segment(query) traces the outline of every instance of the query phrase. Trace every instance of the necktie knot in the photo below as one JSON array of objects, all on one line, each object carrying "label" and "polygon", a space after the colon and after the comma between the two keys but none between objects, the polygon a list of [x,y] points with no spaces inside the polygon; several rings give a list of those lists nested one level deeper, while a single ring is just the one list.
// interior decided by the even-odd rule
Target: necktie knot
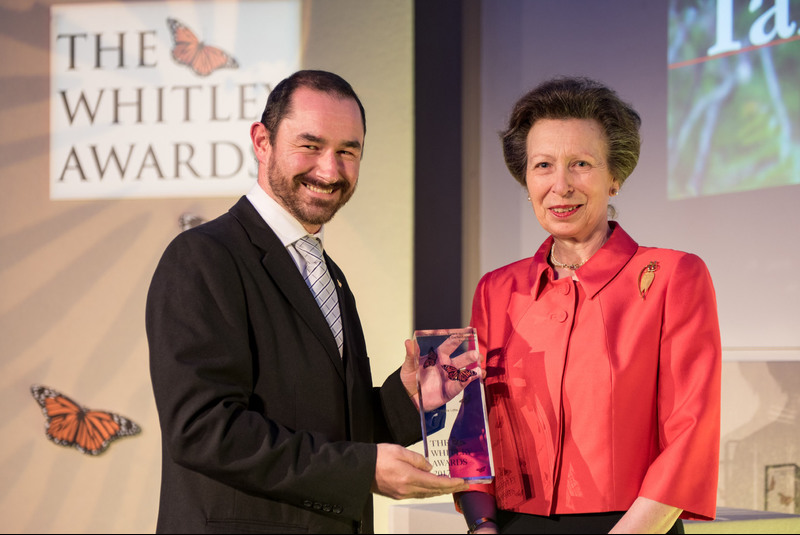
[{"label": "necktie knot", "polygon": [[343,346],[343,336],[341,318],[337,293],[332,279],[325,263],[320,242],[310,235],[306,235],[295,242],[295,249],[302,255],[306,262],[304,278],[332,331],[341,355]]},{"label": "necktie knot", "polygon": [[320,263],[323,261],[322,249],[320,243],[316,238],[309,235],[306,235],[295,242],[295,246],[298,251],[303,256],[307,263],[315,264]]}]

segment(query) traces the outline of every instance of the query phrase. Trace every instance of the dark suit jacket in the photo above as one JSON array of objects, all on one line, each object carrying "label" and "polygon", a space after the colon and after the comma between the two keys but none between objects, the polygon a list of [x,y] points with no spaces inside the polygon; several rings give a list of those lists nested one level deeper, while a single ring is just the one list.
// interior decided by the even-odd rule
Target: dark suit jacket
[{"label": "dark suit jacket", "polygon": [[376,442],[394,442],[407,445],[420,439],[419,416],[395,372],[380,389],[372,387],[370,365],[354,298],[340,269],[325,255],[338,291],[345,336],[344,357],[340,358],[333,335],[288,251],[244,196],[227,213],[214,220],[179,234],[165,250],[154,274],[147,299],[146,320],[151,375],[162,435],[162,473],[157,532],[372,532],[372,499],[370,488],[376,466]]}]

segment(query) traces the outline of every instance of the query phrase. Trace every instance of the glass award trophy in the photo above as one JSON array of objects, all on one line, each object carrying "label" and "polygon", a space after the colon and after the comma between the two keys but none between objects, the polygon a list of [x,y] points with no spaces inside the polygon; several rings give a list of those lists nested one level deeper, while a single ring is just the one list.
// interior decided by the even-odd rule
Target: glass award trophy
[{"label": "glass award trophy", "polygon": [[[420,414],[425,458],[433,465],[433,474],[464,478],[468,483],[490,483],[494,475],[484,390],[480,375],[480,356],[477,350],[477,336],[473,327],[459,329],[419,330],[414,332],[414,337],[420,349],[420,355],[417,365],[417,379],[420,396]],[[442,405],[427,411],[422,408],[427,403],[441,401]]]}]

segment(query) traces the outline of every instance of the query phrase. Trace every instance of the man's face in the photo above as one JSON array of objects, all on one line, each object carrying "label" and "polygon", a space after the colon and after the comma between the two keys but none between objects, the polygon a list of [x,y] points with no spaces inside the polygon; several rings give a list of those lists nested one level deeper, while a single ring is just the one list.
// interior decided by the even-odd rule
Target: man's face
[{"label": "man's face", "polygon": [[364,131],[359,107],[353,99],[342,99],[302,86],[292,96],[291,112],[280,122],[274,143],[270,146],[266,130],[265,159],[260,158],[259,183],[266,192],[293,215],[311,233],[316,232],[350,199],[356,188],[364,140]]}]

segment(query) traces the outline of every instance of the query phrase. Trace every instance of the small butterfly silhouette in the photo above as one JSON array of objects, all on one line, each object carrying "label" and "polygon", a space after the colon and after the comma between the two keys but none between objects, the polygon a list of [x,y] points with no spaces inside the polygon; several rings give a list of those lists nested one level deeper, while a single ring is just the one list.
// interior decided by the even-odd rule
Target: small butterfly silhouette
[{"label": "small butterfly silhouette", "polygon": [[473,370],[468,370],[465,368],[460,369],[450,365],[443,364],[442,367],[447,373],[447,375],[450,380],[457,380],[461,382],[465,382],[471,377],[478,374]]},{"label": "small butterfly silhouette", "polygon": [[206,221],[205,219],[195,214],[189,212],[185,212],[179,216],[178,222],[180,227],[182,231],[184,231],[199,225]]},{"label": "small butterfly silhouette", "polygon": [[437,354],[435,350],[431,349],[427,355],[425,359],[423,364],[423,368],[427,368],[434,365],[436,362],[437,358]]},{"label": "small butterfly silhouette", "polygon": [[206,45],[198,39],[194,32],[182,23],[173,18],[168,18],[167,22],[170,30],[173,43],[172,56],[177,63],[190,67],[197,74],[201,76],[207,76],[219,68],[238,68],[238,62],[227,53],[216,47]]},{"label": "small butterfly silhouette", "polygon": [[41,407],[46,419],[46,436],[52,441],[62,446],[73,447],[88,455],[97,455],[105,451],[111,441],[121,437],[138,434],[141,430],[137,424],[120,415],[100,410],[91,410],[81,406],[70,398],[52,389],[34,384],[31,388],[32,394]]}]

